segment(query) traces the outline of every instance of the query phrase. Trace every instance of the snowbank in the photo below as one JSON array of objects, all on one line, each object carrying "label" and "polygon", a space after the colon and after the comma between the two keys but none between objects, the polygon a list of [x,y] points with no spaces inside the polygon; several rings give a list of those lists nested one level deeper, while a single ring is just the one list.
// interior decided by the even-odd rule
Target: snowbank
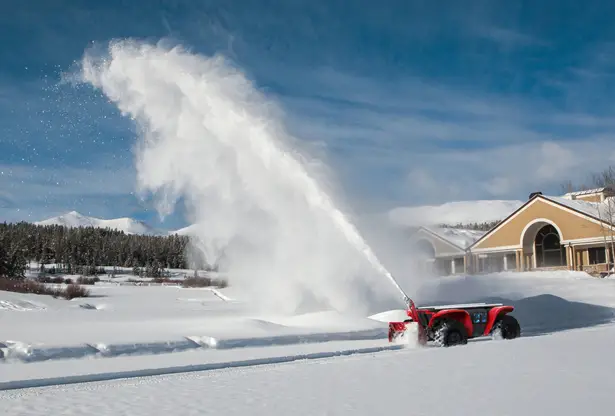
[{"label": "snowbank", "polygon": [[95,297],[70,301],[56,299],[46,296],[0,292],[0,306],[9,325],[5,325],[0,331],[0,340],[4,364],[19,362],[28,363],[83,358],[107,358],[125,356],[155,355],[197,350],[230,349],[284,345],[325,343],[339,341],[374,340],[386,339],[386,326],[366,318],[344,316],[334,312],[325,312],[293,316],[252,316],[242,303],[236,301],[221,290],[206,288],[128,287],[99,285],[92,288]]},{"label": "snowbank", "polygon": [[179,339],[159,341],[124,343],[88,343],[72,345],[34,345],[22,342],[9,340],[0,343],[4,348],[4,360],[8,362],[13,361],[19,361],[28,363],[52,360],[74,359],[88,357],[107,358],[131,355],[149,355],[180,352],[198,349],[214,349],[218,350],[303,344],[311,344],[341,341],[382,340],[387,339],[387,327],[364,330],[340,332],[301,333],[255,337],[218,338],[206,335],[192,335]]}]

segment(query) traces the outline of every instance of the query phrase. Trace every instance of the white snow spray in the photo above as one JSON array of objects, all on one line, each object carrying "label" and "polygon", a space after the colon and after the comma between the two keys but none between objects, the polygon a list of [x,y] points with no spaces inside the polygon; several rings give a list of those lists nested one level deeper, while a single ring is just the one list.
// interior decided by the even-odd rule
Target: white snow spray
[{"label": "white snow spray", "polygon": [[402,304],[400,295],[385,277],[390,275],[352,224],[315,179],[313,164],[292,145],[294,140],[285,132],[274,105],[265,98],[242,73],[221,56],[210,57],[193,54],[180,47],[170,47],[124,40],[111,43],[103,57],[86,53],[81,66],[81,78],[103,92],[123,113],[136,121],[139,139],[136,151],[137,176],[140,192],[154,194],[160,216],[170,215],[180,198],[185,205],[194,231],[210,259],[224,255],[223,271],[229,275],[231,283],[245,290],[257,306],[265,310],[286,313],[327,309],[362,313]]}]

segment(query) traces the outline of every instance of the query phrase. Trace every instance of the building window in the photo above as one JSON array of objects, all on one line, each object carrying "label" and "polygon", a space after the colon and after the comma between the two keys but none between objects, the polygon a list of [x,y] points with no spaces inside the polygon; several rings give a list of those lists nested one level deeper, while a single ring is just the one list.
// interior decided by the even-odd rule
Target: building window
[{"label": "building window", "polygon": [[506,270],[512,270],[516,269],[517,266],[516,261],[516,255],[515,253],[509,254],[506,254]]},{"label": "building window", "polygon": [[479,259],[479,271],[487,273],[495,273],[503,271],[504,267],[503,262],[503,256],[496,254],[491,254],[493,255],[488,255]]},{"label": "building window", "polygon": [[454,259],[455,273],[464,273],[464,259],[463,257],[461,258],[456,258]]},{"label": "building window", "polygon": [[606,251],[604,247],[593,247],[588,249],[589,260],[589,264],[602,264],[606,263]]}]

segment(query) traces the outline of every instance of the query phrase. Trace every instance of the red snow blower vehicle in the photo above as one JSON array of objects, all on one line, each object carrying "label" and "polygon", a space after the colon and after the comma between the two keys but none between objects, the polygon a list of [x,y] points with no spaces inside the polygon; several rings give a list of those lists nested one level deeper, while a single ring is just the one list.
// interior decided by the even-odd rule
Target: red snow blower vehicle
[{"label": "red snow blower vehicle", "polygon": [[[417,308],[414,303],[389,272],[384,273],[402,295],[407,308],[406,314],[408,318],[402,321],[389,322],[388,333],[389,342],[398,342],[411,341],[409,333],[417,331],[418,343],[425,345],[428,341],[432,341],[437,345],[445,347],[466,344],[469,339],[490,336],[497,339],[513,339],[519,337],[521,332],[518,320],[508,313],[513,311],[514,307],[501,304],[492,304],[482,303],[436,306],[428,306]],[[409,332],[409,325],[414,331]]]},{"label": "red snow blower vehicle", "polygon": [[513,339],[520,336],[520,326],[516,318],[509,314],[515,308],[501,304],[489,304],[483,303],[416,307],[413,302],[406,297],[409,307],[407,313],[408,319],[402,322],[389,322],[389,331],[388,336],[389,342],[397,342],[407,335],[408,326],[416,322],[418,333],[418,342],[423,345],[432,340],[436,345],[445,347],[466,344],[468,339],[491,336],[500,339]]}]

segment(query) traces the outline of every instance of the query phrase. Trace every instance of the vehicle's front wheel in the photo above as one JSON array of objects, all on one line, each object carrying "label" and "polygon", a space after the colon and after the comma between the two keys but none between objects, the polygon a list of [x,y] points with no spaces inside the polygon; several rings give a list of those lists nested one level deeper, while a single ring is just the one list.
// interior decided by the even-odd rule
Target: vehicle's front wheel
[{"label": "vehicle's front wheel", "polygon": [[462,323],[454,320],[445,320],[438,324],[434,331],[433,338],[436,345],[443,347],[447,347],[467,344],[467,333],[465,328]]},{"label": "vehicle's front wheel", "polygon": [[505,339],[507,340],[514,339],[520,336],[521,329],[519,323],[516,318],[510,315],[504,315],[497,319],[497,320],[494,324],[491,334],[494,339]]}]

